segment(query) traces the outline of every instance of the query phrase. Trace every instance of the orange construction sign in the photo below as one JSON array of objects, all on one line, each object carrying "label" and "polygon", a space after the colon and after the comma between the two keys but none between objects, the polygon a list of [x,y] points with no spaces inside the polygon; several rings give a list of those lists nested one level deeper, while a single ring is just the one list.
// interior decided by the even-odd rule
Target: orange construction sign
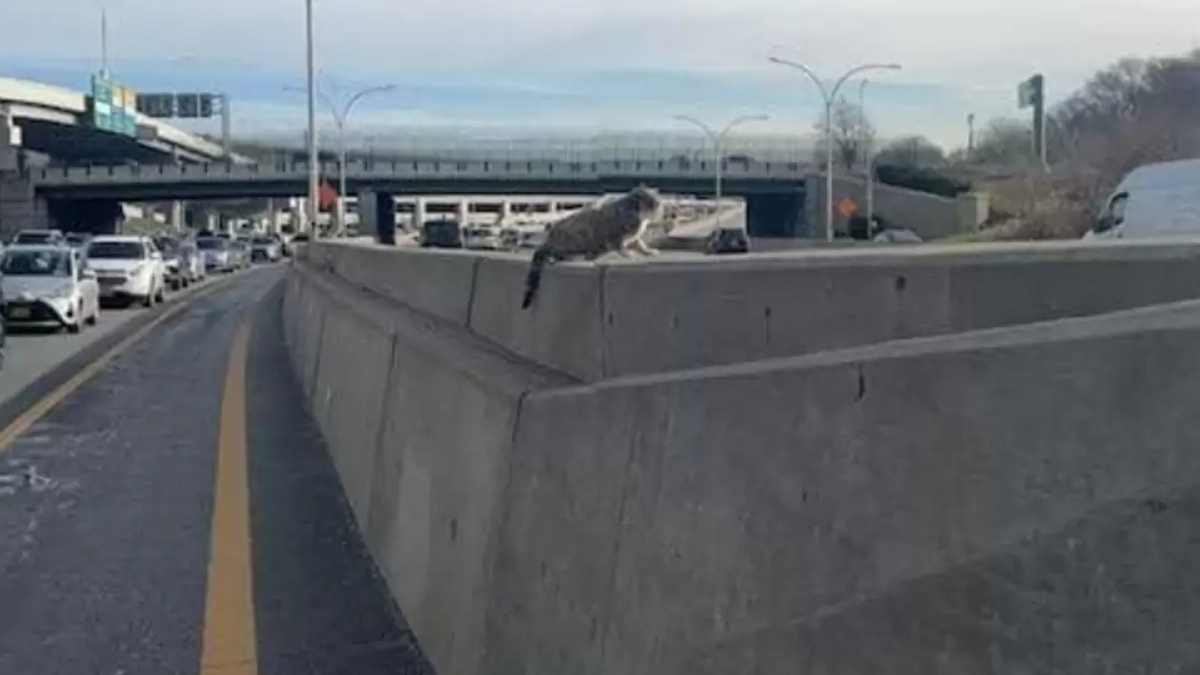
[{"label": "orange construction sign", "polygon": [[837,209],[844,218],[850,218],[857,210],[857,206],[855,202],[848,197],[845,197],[837,203]]},{"label": "orange construction sign", "polygon": [[319,187],[318,198],[319,208],[325,209],[332,208],[336,203],[338,194],[336,189],[327,182],[323,181]]}]

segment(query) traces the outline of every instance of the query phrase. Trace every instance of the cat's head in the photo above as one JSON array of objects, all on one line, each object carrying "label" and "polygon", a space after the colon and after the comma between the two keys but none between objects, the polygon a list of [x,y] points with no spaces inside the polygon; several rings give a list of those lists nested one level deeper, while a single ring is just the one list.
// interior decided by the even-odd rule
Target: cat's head
[{"label": "cat's head", "polygon": [[664,208],[664,204],[659,191],[643,184],[636,187],[628,193],[628,198],[632,200],[637,211],[644,216],[657,217],[661,217]]}]

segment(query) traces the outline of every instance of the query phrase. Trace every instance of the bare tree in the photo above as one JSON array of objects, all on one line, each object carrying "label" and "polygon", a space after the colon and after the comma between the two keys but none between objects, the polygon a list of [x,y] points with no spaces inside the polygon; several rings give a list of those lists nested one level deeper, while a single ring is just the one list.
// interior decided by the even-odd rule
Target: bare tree
[{"label": "bare tree", "polygon": [[1033,156],[1032,131],[1030,125],[1012,118],[998,118],[990,121],[978,135],[972,157],[972,162],[1000,166],[1013,166],[1027,164]]},{"label": "bare tree", "polygon": [[[843,97],[839,97],[834,103],[831,113],[834,161],[839,166],[848,172],[865,163],[865,149],[872,144],[876,135],[874,127],[861,106],[850,102]],[[825,155],[825,117],[822,113],[814,126],[820,135],[815,151],[818,162],[823,162]]]},{"label": "bare tree", "polygon": [[922,136],[907,136],[892,141],[879,151],[876,156],[876,163],[882,165],[892,165],[912,167],[937,167],[945,164],[946,158],[944,150],[937,144]]}]

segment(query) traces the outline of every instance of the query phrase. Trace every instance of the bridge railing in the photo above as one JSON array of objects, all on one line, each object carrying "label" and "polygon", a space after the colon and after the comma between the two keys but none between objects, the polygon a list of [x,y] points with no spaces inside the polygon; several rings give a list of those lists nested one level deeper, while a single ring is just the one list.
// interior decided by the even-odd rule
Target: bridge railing
[{"label": "bridge railing", "polygon": [[[716,167],[712,161],[649,160],[565,161],[539,160],[383,161],[370,159],[347,162],[346,175],[351,181],[368,180],[460,179],[497,180],[527,179],[559,181],[592,181],[610,176],[656,179],[701,179],[714,177]],[[31,176],[36,183],[48,185],[123,183],[252,181],[293,181],[307,176],[308,164],[304,162],[277,161],[250,165],[230,165],[223,163],[169,165],[74,166],[44,168],[33,171]],[[725,160],[722,170],[727,179],[802,180],[812,169],[802,162],[774,162]],[[334,180],[338,174],[337,162],[322,162],[318,171],[326,180]]]}]

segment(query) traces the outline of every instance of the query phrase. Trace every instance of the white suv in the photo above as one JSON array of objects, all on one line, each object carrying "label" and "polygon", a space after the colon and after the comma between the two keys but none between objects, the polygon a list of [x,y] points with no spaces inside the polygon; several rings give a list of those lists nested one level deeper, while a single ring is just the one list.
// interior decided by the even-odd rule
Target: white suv
[{"label": "white suv", "polygon": [[85,252],[88,267],[96,271],[102,299],[121,301],[125,303],[139,302],[148,307],[165,299],[165,271],[161,253],[150,238],[141,236],[105,236],[94,237],[89,243]]}]

